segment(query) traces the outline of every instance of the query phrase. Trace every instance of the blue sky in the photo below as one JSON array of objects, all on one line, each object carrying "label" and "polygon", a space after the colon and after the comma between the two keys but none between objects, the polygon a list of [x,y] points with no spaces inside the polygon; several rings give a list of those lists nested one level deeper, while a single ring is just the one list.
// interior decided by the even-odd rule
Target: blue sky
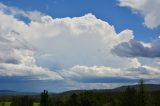
[{"label": "blue sky", "polygon": [[[158,83],[159,79],[160,71],[160,41],[158,37],[160,36],[159,6],[160,2],[156,0],[152,2],[148,0],[143,0],[140,2],[129,0],[75,0],[33,0],[35,1],[27,0],[0,0],[0,16],[2,17],[0,20],[0,45],[2,53],[0,55],[0,82],[2,86],[0,89],[8,89],[22,91],[40,91],[44,89],[47,89],[54,92],[57,92],[74,89],[99,89],[112,88],[126,84],[135,84],[139,78],[144,78],[149,83]],[[3,56],[7,53],[7,56]]]}]

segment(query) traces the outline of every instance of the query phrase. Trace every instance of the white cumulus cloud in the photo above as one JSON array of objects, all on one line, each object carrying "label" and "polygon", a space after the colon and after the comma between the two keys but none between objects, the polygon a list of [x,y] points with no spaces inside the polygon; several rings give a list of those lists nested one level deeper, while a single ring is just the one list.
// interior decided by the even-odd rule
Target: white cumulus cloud
[{"label": "white cumulus cloud", "polygon": [[160,26],[160,11],[159,13],[160,7],[160,0],[117,0],[121,3],[119,5],[123,7],[128,7],[132,9],[132,10],[137,12],[141,14],[144,18],[144,23],[147,27],[152,29]]}]

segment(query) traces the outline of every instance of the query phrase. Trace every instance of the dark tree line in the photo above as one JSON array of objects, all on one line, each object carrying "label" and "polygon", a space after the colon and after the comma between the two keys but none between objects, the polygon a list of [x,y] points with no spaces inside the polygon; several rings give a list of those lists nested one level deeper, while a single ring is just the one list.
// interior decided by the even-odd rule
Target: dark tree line
[{"label": "dark tree line", "polygon": [[120,103],[121,102],[120,106],[148,106],[147,103],[147,91],[145,91],[144,84],[143,80],[140,80],[137,91],[135,88],[128,86],[127,88],[121,97]]},{"label": "dark tree line", "polygon": [[140,80],[140,81],[136,88],[128,86],[125,90],[124,92],[106,92],[105,95],[103,91],[102,93],[98,92],[99,93],[92,91],[86,91],[79,93],[74,93],[71,95],[67,95],[53,96],[48,94],[48,91],[45,90],[41,93],[40,98],[36,99],[32,97],[25,96],[19,97],[13,97],[12,101],[11,106],[33,106],[34,101],[39,102],[39,106],[160,106],[160,91],[158,92],[148,92],[144,85],[144,84],[143,80]]},{"label": "dark tree line", "polygon": [[12,102],[10,106],[33,106],[33,99],[27,96],[18,97],[17,95],[17,97],[13,97]]}]

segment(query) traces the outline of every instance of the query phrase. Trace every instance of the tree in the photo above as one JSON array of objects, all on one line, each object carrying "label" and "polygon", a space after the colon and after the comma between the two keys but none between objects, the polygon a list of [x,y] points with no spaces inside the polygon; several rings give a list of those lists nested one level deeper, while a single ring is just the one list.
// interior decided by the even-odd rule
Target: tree
[{"label": "tree", "polygon": [[138,106],[146,106],[147,102],[147,98],[145,89],[144,84],[144,80],[142,78],[139,82],[138,87],[138,98],[139,102],[138,100]]},{"label": "tree", "polygon": [[26,96],[20,97],[16,96],[18,97],[13,97],[12,101],[11,106],[33,106],[33,101],[30,97]]},{"label": "tree", "polygon": [[5,102],[3,102],[5,101],[1,102],[1,106],[5,106]]},{"label": "tree", "polygon": [[2,97],[0,100],[0,106],[5,106],[5,99]]},{"label": "tree", "polygon": [[21,105],[19,106],[33,106],[33,102],[32,98],[28,96],[25,96],[20,98],[21,99],[20,102],[21,100]]},{"label": "tree", "polygon": [[135,88],[128,86],[125,91],[122,95],[121,101],[120,105],[123,106],[137,106],[137,97]]},{"label": "tree", "polygon": [[80,99],[79,99],[77,94],[75,93],[73,93],[70,97],[67,103],[68,106],[80,106]]},{"label": "tree", "polygon": [[41,93],[40,106],[49,106],[49,100],[48,91],[45,90]]},{"label": "tree", "polygon": [[155,93],[153,96],[152,100],[153,102],[151,103],[155,105],[153,106],[160,106],[160,91],[156,92]]},{"label": "tree", "polygon": [[48,102],[48,106],[53,106],[54,104],[52,98],[49,98]]},{"label": "tree", "polygon": [[86,91],[88,92],[84,92],[80,94],[80,96],[81,106],[99,106],[99,102],[96,96],[96,94],[91,91]]}]

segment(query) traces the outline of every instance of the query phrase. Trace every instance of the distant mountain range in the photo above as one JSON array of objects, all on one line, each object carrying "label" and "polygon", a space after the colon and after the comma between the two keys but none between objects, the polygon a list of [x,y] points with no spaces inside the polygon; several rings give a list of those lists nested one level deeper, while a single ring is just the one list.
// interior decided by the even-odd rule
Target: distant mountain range
[{"label": "distant mountain range", "polygon": [[[50,95],[70,95],[74,93],[80,93],[86,91],[92,91],[98,93],[102,93],[106,94],[108,92],[121,92],[125,91],[125,89],[129,86],[120,86],[122,87],[118,87],[114,89],[101,89],[87,90],[72,90],[60,93],[50,93]],[[21,92],[9,90],[0,90],[0,96],[9,96],[24,95],[38,95],[41,93],[29,92]],[[146,90],[151,92],[160,91],[160,85],[156,84],[146,84],[144,85]],[[133,88],[138,89],[138,85],[131,85],[131,87],[135,87]]]},{"label": "distant mountain range", "polygon": [[21,92],[9,90],[0,90],[0,96],[10,96],[23,95],[39,95],[39,93],[31,92]]}]

